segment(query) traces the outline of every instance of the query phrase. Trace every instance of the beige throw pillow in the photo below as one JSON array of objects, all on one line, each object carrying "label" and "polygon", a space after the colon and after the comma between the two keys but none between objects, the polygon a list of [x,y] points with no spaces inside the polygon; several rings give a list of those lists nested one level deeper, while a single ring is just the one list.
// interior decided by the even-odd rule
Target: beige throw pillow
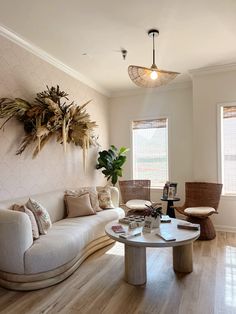
[{"label": "beige throw pillow", "polygon": [[10,208],[13,210],[23,212],[28,215],[29,219],[30,219],[32,231],[33,239],[38,239],[39,237],[39,231],[37,223],[33,213],[24,205],[21,205],[15,204]]},{"label": "beige throw pillow", "polygon": [[98,198],[98,194],[96,188],[97,187],[83,187],[76,190],[67,190],[65,193],[65,195],[72,195],[79,196],[86,193],[89,193],[90,198],[92,207],[93,207],[94,211],[98,212],[102,210],[102,208],[100,208]]},{"label": "beige throw pillow", "polygon": [[68,218],[72,218],[76,217],[92,215],[96,214],[96,212],[92,207],[89,193],[84,193],[86,194],[78,195],[65,195],[65,201],[67,210]]},{"label": "beige throw pillow", "polygon": [[49,215],[47,211],[41,204],[36,201],[30,198],[26,204],[26,207],[32,211],[37,222],[40,234],[44,235],[47,234],[48,229],[52,226],[52,223]]},{"label": "beige throw pillow", "polygon": [[114,208],[114,206],[112,202],[110,188],[108,187],[103,188],[99,189],[98,194],[99,206],[103,209],[109,209]]}]

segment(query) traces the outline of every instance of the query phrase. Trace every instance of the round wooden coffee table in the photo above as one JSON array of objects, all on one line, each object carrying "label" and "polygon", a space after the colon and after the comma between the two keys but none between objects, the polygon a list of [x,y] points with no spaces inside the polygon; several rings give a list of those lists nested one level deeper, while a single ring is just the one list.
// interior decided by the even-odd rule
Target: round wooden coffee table
[{"label": "round wooden coffee table", "polygon": [[[105,227],[106,234],[111,238],[117,241],[125,244],[125,280],[132,285],[141,285],[146,283],[146,247],[155,247],[159,248],[166,247],[173,247],[173,267],[175,271],[187,273],[192,272],[193,268],[193,243],[200,235],[200,230],[194,230],[178,229],[176,224],[183,221],[171,218],[171,223],[162,223],[159,228],[154,228],[151,233],[143,233],[139,236],[128,239],[119,238],[119,234],[114,233],[111,228],[114,225],[120,224],[119,222],[115,221],[108,223]],[[176,241],[167,242],[156,235],[157,232],[161,232],[166,231],[176,238]],[[121,224],[126,231],[128,231],[128,225]],[[142,231],[142,227],[134,229],[136,231]]]}]

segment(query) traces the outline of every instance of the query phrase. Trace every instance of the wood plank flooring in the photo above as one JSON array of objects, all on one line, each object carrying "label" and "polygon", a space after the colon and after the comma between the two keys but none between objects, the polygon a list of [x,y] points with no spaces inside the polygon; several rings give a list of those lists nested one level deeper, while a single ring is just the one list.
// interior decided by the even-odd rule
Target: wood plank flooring
[{"label": "wood plank flooring", "polygon": [[0,288],[0,313],[13,314],[61,313],[66,314],[95,314],[99,313],[110,314],[124,314],[128,313],[143,314],[155,313],[170,314],[236,314],[236,233],[217,232],[217,238],[211,241],[195,241],[194,246],[194,271],[190,274],[186,275],[174,273],[172,266],[172,253],[170,248],[158,249],[147,249],[147,269],[148,280],[146,286],[134,287],[123,281],[124,267],[123,256],[124,252],[123,245],[119,243],[97,252],[87,259],[73,275],[60,284],[41,290],[29,292],[18,292],[10,291]]}]

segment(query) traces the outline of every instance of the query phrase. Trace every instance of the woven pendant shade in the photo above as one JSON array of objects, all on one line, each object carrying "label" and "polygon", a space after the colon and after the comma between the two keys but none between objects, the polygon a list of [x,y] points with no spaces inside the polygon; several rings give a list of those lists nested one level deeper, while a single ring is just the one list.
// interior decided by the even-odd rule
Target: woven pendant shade
[{"label": "woven pendant shade", "polygon": [[179,73],[177,72],[173,72],[156,69],[155,71],[157,72],[158,76],[155,80],[151,79],[151,73],[154,72],[152,68],[141,67],[141,66],[130,65],[128,68],[128,73],[130,77],[130,78],[136,85],[140,87],[153,88],[161,86],[166,84],[170,81],[174,79]]},{"label": "woven pendant shade", "polygon": [[148,31],[148,36],[152,37],[153,43],[153,49],[152,53],[153,59],[152,66],[149,68],[144,67],[140,66],[130,65],[128,68],[128,73],[130,77],[130,78],[136,85],[140,87],[151,88],[159,87],[160,86],[165,85],[176,77],[176,76],[181,73],[168,71],[158,69],[155,63],[155,37],[159,35],[159,31],[156,29],[152,29]]}]

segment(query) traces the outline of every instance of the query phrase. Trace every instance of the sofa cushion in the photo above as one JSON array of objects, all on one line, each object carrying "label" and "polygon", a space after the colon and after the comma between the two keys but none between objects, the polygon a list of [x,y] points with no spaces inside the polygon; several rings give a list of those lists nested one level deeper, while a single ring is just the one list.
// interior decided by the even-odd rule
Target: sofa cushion
[{"label": "sofa cushion", "polygon": [[91,204],[94,210],[95,211],[97,212],[102,210],[99,205],[98,197],[98,193],[97,192],[96,187],[84,187],[74,190],[66,190],[65,195],[80,195],[85,193],[88,192],[90,196],[91,202]]},{"label": "sofa cushion", "polygon": [[212,212],[215,212],[215,209],[211,207],[189,207],[184,210],[184,212],[190,215],[197,215],[195,216],[203,215],[207,215]]},{"label": "sofa cushion", "polygon": [[65,195],[65,201],[67,209],[68,218],[72,218],[76,217],[92,215],[96,214],[96,211],[92,208],[91,201],[89,193],[83,193],[85,194],[77,195]]},{"label": "sofa cushion", "polygon": [[11,209],[15,211],[23,212],[24,213],[29,217],[31,224],[32,231],[32,235],[34,240],[39,238],[39,231],[37,223],[34,215],[32,211],[28,209],[25,205],[21,205],[15,204],[13,205],[12,205]]},{"label": "sofa cushion", "polygon": [[30,198],[26,204],[26,207],[32,211],[34,215],[38,225],[40,234],[45,235],[49,229],[52,225],[50,217],[46,209],[41,204],[34,200]]},{"label": "sofa cushion", "polygon": [[103,209],[109,209],[114,208],[114,206],[112,202],[111,192],[109,187],[105,187],[99,190],[98,189],[98,194],[99,206]]},{"label": "sofa cushion", "polygon": [[146,204],[150,206],[151,206],[151,202],[147,200],[133,199],[134,200],[129,200],[125,205],[130,209],[143,210],[147,209]]},{"label": "sofa cushion", "polygon": [[105,235],[105,226],[108,222],[124,217],[124,210],[119,208],[98,212],[97,215],[91,216],[87,216],[76,218],[67,218],[53,224],[46,235],[40,237],[25,253],[25,274],[33,274],[52,270],[65,264],[75,258],[84,247],[92,241],[100,237]]}]

